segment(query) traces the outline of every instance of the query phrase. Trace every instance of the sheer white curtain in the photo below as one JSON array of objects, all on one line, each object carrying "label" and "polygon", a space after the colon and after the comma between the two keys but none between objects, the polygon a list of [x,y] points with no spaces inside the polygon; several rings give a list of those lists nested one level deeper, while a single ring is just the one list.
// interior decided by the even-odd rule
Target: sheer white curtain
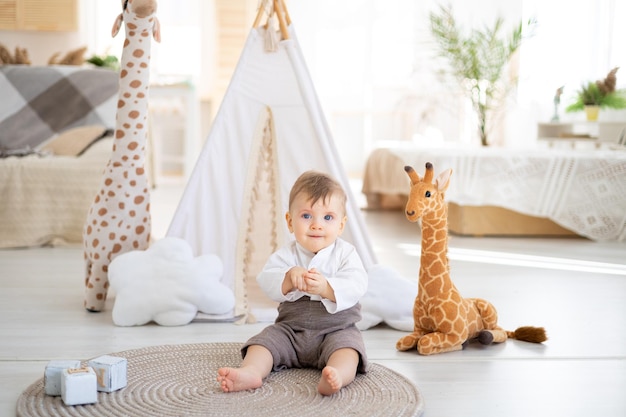
[{"label": "sheer white curtain", "polygon": [[[328,112],[352,112],[359,110],[366,112],[394,111],[411,97],[416,101],[430,103],[431,108],[442,105],[439,96],[452,94],[450,86],[440,85],[435,76],[436,67],[428,25],[428,13],[438,7],[438,1],[396,0],[318,0],[314,2],[292,1],[287,4],[297,26],[299,38],[322,102]],[[626,0],[582,0],[575,2],[564,0],[449,0],[459,22],[465,29],[491,24],[496,16],[501,15],[509,25],[533,17],[539,22],[535,35],[523,45],[519,59],[519,84],[516,95],[511,100],[501,143],[520,145],[536,140],[536,122],[550,120],[554,112],[553,99],[556,89],[565,85],[560,112],[562,117],[577,117],[581,115],[565,115],[563,109],[576,88],[584,81],[602,78],[615,66],[623,66],[618,75],[618,86],[626,86],[626,47],[622,42],[626,37]],[[448,118],[435,117],[419,105],[414,109],[421,113],[418,122],[433,124],[448,139],[463,140],[465,135],[473,135],[470,108],[447,109]],[[396,134],[364,129],[361,133],[366,137],[365,146],[381,138],[387,139]],[[624,115],[607,112],[604,117],[620,118]]]},{"label": "sheer white curtain", "polygon": [[[573,118],[577,115],[564,114],[564,108],[583,82],[604,78],[613,67],[626,65],[626,46],[622,43],[626,38],[626,26],[623,21],[626,16],[626,2],[622,0],[583,0],[576,2],[564,0],[524,0],[524,17],[536,16],[539,22],[536,36],[528,40],[523,49],[520,61],[520,79],[518,95],[519,105],[528,108],[529,115],[540,121],[549,121],[553,113],[553,97],[557,88],[564,85],[564,90],[559,111],[561,119]],[[626,68],[622,68],[617,74],[618,86],[624,87],[626,79]],[[608,117],[621,117],[608,111]]]}]

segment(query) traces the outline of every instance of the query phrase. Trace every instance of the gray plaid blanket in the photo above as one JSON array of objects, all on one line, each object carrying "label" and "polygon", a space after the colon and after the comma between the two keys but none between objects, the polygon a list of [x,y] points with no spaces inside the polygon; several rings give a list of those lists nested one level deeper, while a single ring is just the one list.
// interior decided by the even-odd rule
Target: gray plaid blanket
[{"label": "gray plaid blanket", "polygon": [[84,125],[99,124],[109,128],[114,128],[118,86],[118,73],[107,69],[66,66],[31,66],[9,65],[0,67],[0,150],[16,150],[34,148],[51,137],[67,129]]}]

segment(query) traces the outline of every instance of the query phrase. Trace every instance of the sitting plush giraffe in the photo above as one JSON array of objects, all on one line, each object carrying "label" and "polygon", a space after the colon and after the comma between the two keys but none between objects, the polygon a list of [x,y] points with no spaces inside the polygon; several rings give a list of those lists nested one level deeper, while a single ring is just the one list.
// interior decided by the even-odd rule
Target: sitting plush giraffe
[{"label": "sitting plush giraffe", "polygon": [[117,255],[134,250],[144,250],[148,248],[151,230],[150,203],[149,187],[144,165],[148,126],[148,99],[151,38],[160,41],[159,25],[155,15],[157,6],[156,0],[122,0],[123,13],[118,16],[113,26],[112,35],[116,35],[124,22],[126,36],[120,64],[119,88],[114,141],[111,156],[104,170],[101,186],[88,212],[83,231],[83,242],[86,267],[84,307],[88,310],[96,312],[103,310],[108,290],[108,266]]},{"label": "sitting plush giraffe", "polygon": [[482,299],[474,298],[463,298],[451,280],[447,255],[448,243],[447,219],[448,211],[444,196],[449,184],[452,171],[449,169],[443,172],[432,183],[434,175],[432,164],[427,162],[425,176],[421,179],[412,167],[406,165],[405,169],[410,179],[410,191],[405,214],[409,221],[414,222],[421,218],[422,230],[421,255],[418,290],[413,309],[414,323],[414,331],[398,340],[396,347],[400,352],[416,348],[420,354],[425,355],[461,350],[469,340],[477,338],[479,342],[486,345],[496,342],[503,342],[508,338],[538,343],[547,340],[544,328],[520,327],[514,332],[507,332],[497,325],[497,311],[492,304]]}]

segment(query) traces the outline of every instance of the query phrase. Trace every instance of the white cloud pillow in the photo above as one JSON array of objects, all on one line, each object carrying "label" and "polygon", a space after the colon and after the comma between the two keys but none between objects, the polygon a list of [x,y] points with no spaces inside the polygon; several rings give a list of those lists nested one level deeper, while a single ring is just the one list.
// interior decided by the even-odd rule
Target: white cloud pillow
[{"label": "white cloud pillow", "polygon": [[152,321],[165,326],[175,326],[188,324],[199,311],[209,314],[226,314],[234,308],[235,298],[232,290],[220,282],[223,272],[223,267],[221,259],[213,254],[194,257],[190,245],[182,238],[166,237],[156,242],[146,251],[132,251],[118,256],[109,265],[109,279],[111,288],[116,294],[112,315],[113,321],[117,326],[131,326],[142,325]]}]

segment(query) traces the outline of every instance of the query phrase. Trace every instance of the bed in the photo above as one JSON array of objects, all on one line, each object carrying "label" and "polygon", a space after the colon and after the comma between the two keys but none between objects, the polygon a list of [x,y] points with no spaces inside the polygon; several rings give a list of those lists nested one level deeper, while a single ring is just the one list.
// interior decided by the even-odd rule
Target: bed
[{"label": "bed", "polygon": [[118,85],[118,73],[108,70],[73,66],[27,66],[9,65],[0,67],[0,162],[0,248],[81,243],[82,227],[89,207],[98,189],[104,168],[112,149],[111,129],[114,127]]},{"label": "bed", "polygon": [[402,167],[411,164],[421,175],[426,162],[432,162],[437,173],[446,168],[453,168],[452,182],[446,196],[450,208],[449,227],[451,232],[466,235],[561,235],[580,236],[595,240],[624,240],[626,236],[626,150],[594,149],[583,150],[567,149],[518,149],[458,147],[426,148],[406,142],[382,146],[373,150],[367,159],[362,188],[369,209],[400,209],[405,204],[410,182]]}]

